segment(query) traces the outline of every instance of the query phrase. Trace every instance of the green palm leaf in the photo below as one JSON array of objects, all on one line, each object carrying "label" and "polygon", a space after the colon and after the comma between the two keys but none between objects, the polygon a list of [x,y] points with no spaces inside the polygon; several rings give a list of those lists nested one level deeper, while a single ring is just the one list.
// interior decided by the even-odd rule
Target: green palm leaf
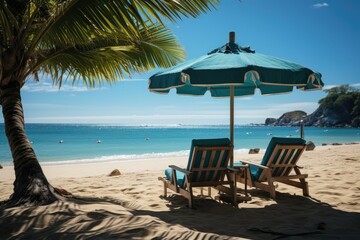
[{"label": "green palm leaf", "polygon": [[[82,79],[90,86],[94,86],[102,81],[112,82],[119,78],[138,72],[142,72],[157,67],[169,67],[183,60],[185,56],[184,51],[177,42],[176,38],[167,30],[163,20],[167,19],[174,21],[189,16],[196,17],[201,13],[209,10],[219,1],[215,0],[200,1],[186,0],[181,1],[171,0],[129,0],[125,1],[117,0],[99,0],[95,1],[83,0],[65,0],[31,1],[18,24],[9,24],[19,17],[10,15],[9,5],[2,3],[0,13],[4,13],[0,19],[0,32],[4,34],[15,28],[22,33],[20,46],[24,46],[23,60],[26,67],[22,75],[24,79],[32,75],[37,76],[37,72],[42,71],[52,76],[55,82],[61,85],[64,74],[75,81]],[[11,38],[3,36],[2,40]],[[9,25],[13,27],[6,29]]]},{"label": "green palm leaf", "polygon": [[39,70],[52,75],[52,77],[57,83],[62,84],[62,75],[65,74],[74,81],[81,79],[85,80],[88,86],[92,87],[104,80],[107,82],[112,82],[119,78],[124,78],[125,75],[130,76],[135,72],[144,72],[157,66],[164,67],[169,67],[184,59],[184,50],[176,41],[171,32],[162,25],[152,25],[145,29],[139,30],[139,35],[130,37],[121,33],[113,33],[106,37],[102,37],[94,38],[86,44],[81,44],[58,51],[52,48],[52,52],[44,55],[48,57],[40,57],[35,61],[39,62],[30,71],[34,72]]}]

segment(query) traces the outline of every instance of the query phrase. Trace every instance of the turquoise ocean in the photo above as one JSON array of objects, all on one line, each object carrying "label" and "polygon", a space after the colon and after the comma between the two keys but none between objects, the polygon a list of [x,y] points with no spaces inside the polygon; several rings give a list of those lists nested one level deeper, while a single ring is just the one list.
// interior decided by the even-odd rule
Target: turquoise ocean
[{"label": "turquoise ocean", "polygon": [[[188,154],[192,139],[229,137],[229,126],[192,126],[182,125],[160,126],[124,126],[69,124],[27,124],[25,129],[41,164],[72,164],[88,162],[107,162],[116,160],[129,161],[140,159],[152,159],[162,157],[183,156]],[[246,154],[249,148],[260,148],[264,150],[272,136],[283,137],[299,137],[300,132],[298,127],[241,126],[235,126],[235,154]],[[305,127],[305,139],[319,145],[323,144],[360,142],[360,129],[342,128],[327,128]],[[0,124],[0,164],[4,166],[12,165],[11,154],[4,130],[4,124]]]}]

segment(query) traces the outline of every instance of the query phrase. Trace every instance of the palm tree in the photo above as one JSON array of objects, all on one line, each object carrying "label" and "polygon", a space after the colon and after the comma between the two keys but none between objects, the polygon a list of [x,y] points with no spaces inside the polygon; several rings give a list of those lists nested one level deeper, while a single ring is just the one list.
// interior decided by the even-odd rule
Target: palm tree
[{"label": "palm tree", "polygon": [[93,1],[85,0],[0,0],[0,104],[2,108],[5,126],[5,131],[11,150],[15,171],[14,192],[6,203],[8,206],[49,204],[61,198],[47,180],[38,161],[37,157],[25,132],[24,118],[20,90],[30,78],[39,81],[41,75],[50,75],[59,88],[66,79],[74,82],[82,81],[89,87],[94,87],[104,82],[111,83],[136,72],[143,72],[156,67],[169,67],[184,59],[184,51],[171,33],[166,27],[163,21],[168,20],[173,22],[184,17],[195,17],[202,13],[210,10],[217,4],[218,0],[100,0]]}]

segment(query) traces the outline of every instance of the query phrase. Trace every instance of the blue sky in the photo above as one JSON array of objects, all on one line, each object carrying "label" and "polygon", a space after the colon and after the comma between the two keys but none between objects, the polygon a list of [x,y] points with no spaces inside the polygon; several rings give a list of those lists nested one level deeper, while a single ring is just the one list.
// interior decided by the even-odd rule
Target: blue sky
[{"label": "blue sky", "polygon": [[[185,49],[188,59],[199,57],[220,46],[228,41],[228,33],[232,31],[236,32],[236,42],[243,46],[249,46],[257,52],[274,56],[295,62],[322,73],[326,88],[343,84],[348,84],[360,87],[360,0],[326,0],[320,1],[306,0],[223,0],[218,8],[195,19],[185,19],[169,26]],[[229,124],[229,99],[212,99],[208,93],[203,97],[182,96],[176,95],[174,91],[167,95],[151,94],[147,88],[149,77],[160,69],[155,70],[141,75],[134,75],[132,80],[126,79],[112,86],[103,86],[89,91],[82,83],[74,86],[66,85],[60,90],[52,84],[50,79],[44,79],[39,83],[29,80],[22,90],[25,119],[26,123],[86,123],[127,125],[156,124]],[[254,96],[235,99],[235,124],[263,123],[267,117],[280,117],[285,111],[302,110],[310,114],[317,108],[319,100],[326,95],[323,91],[303,92],[295,89],[289,94],[262,97],[258,91]]]}]

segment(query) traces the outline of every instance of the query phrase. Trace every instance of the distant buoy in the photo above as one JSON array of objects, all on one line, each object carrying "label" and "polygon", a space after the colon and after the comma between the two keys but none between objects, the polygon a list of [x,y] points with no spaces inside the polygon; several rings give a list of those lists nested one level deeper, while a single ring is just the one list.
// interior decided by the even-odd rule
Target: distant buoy
[{"label": "distant buoy", "polygon": [[98,145],[100,142],[101,144],[101,140],[97,140]]},{"label": "distant buoy", "polygon": [[65,141],[61,140],[57,143],[63,143]]},{"label": "distant buoy", "polygon": [[150,138],[145,138],[146,141],[150,140]]}]

